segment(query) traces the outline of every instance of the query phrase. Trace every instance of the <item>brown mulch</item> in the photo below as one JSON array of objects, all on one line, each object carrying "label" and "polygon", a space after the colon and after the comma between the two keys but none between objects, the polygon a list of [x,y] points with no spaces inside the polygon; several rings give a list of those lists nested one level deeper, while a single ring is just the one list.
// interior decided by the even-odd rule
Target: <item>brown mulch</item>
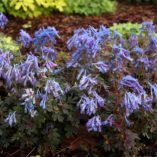
[{"label": "brown mulch", "polygon": [[[115,23],[135,22],[140,23],[144,21],[153,21],[156,25],[157,23],[157,6],[153,5],[143,4],[144,5],[138,4],[130,5],[123,3],[119,4],[118,5],[117,10],[115,13],[111,14],[104,14],[101,16],[89,16],[71,15],[67,15],[60,13],[53,13],[48,16],[41,16],[36,18],[23,20],[19,18],[9,17],[9,23],[6,28],[3,32],[7,34],[12,36],[14,39],[18,39],[20,29],[24,29],[30,33],[32,35],[37,29],[48,26],[54,26],[59,32],[59,34],[61,38],[58,42],[58,48],[59,46],[61,50],[66,50],[66,43],[67,39],[71,36],[74,30],[81,27],[87,27],[90,25],[96,27],[96,28],[103,24],[104,25],[108,27]],[[31,27],[29,28],[23,28],[23,25],[28,23],[29,20],[31,23]]]}]

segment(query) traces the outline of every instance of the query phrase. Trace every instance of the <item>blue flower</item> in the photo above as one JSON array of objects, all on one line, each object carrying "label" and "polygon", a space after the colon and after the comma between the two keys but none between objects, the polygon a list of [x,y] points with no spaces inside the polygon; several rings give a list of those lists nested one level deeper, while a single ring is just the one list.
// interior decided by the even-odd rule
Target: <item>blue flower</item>
[{"label": "blue flower", "polygon": [[143,49],[138,46],[137,46],[133,49],[133,53],[134,52],[141,55],[141,53],[142,55],[144,51],[143,50]]},{"label": "blue flower", "polygon": [[157,38],[156,37],[152,37],[151,36],[150,41],[148,45],[145,49],[144,52],[147,53],[147,52],[150,53],[150,52],[157,53]]},{"label": "blue flower", "polygon": [[45,64],[44,65],[51,73],[57,65],[58,64],[56,64],[49,60],[46,60]]},{"label": "blue flower", "polygon": [[145,32],[146,33],[148,34],[146,35],[154,34],[155,32],[155,25],[154,27],[153,22],[143,22],[141,29],[141,33]]},{"label": "blue flower", "polygon": [[81,109],[81,113],[84,114],[90,115],[95,114],[98,106],[94,99],[92,98],[90,98],[85,95],[83,95],[80,100],[77,104],[77,106]]},{"label": "blue flower", "polygon": [[16,124],[16,111],[12,112],[10,112],[8,116],[4,121],[10,125],[11,127],[15,122]]},{"label": "blue flower", "polygon": [[139,46],[138,45],[138,36],[135,34],[131,34],[131,35],[128,40],[129,43],[131,47]]},{"label": "blue flower", "polygon": [[114,44],[122,44],[123,46],[124,40],[122,36],[123,35],[118,32],[118,31],[114,31],[112,35],[112,38],[114,42]]},{"label": "blue flower", "polygon": [[89,119],[87,123],[86,122],[86,126],[88,130],[88,131],[101,132],[101,128],[102,124],[100,117],[101,116],[94,116],[93,118]]},{"label": "blue flower", "polygon": [[121,44],[119,45],[114,45],[113,47],[113,51],[116,57],[117,58],[121,60],[122,62],[123,60],[124,59],[125,59],[132,62],[133,60],[133,58],[131,58],[130,53],[131,52],[123,48]]},{"label": "blue flower", "polygon": [[31,37],[26,31],[22,30],[20,32],[20,37],[19,41],[23,44],[23,46],[27,48],[28,46],[29,48],[30,43],[31,45],[32,39]]},{"label": "blue flower", "polygon": [[139,105],[140,106],[142,102],[141,97],[141,95],[136,95],[135,93],[127,92],[126,94],[125,92],[124,100],[122,106],[123,107],[125,107],[126,111],[126,117],[127,117],[136,110],[139,109]]},{"label": "blue flower", "polygon": [[109,66],[103,61],[98,61],[97,63],[93,63],[93,64],[101,73],[105,73],[109,70]]},{"label": "blue flower", "polygon": [[101,107],[104,107],[104,102],[105,102],[103,98],[99,95],[98,94],[96,91],[93,91],[92,94],[94,95],[96,104],[97,104]]},{"label": "blue flower", "polygon": [[57,53],[54,49],[54,48],[44,46],[44,47],[41,48],[42,56],[42,58],[46,60],[49,56],[52,61],[56,59]]},{"label": "blue flower", "polygon": [[40,106],[41,107],[44,109],[46,108],[46,103],[48,100],[48,96],[46,92],[45,94],[41,95],[42,101],[41,99]]},{"label": "blue flower", "polygon": [[102,122],[102,125],[107,126],[108,124],[111,128],[113,126],[113,122],[114,122],[113,118],[113,114],[112,114],[108,116],[106,120]]},{"label": "blue flower", "polygon": [[156,82],[153,86],[151,83],[149,83],[151,91],[151,96],[154,97],[154,95],[157,100],[157,86]]},{"label": "blue flower", "polygon": [[95,28],[91,27],[87,28],[89,29],[81,29],[75,30],[74,35],[69,39],[67,43],[68,47],[69,51],[70,50],[74,47],[76,49],[72,57],[72,61],[73,59],[75,62],[79,59],[81,59],[81,55],[85,54],[88,59],[91,58],[95,58],[96,54],[101,50],[101,41],[100,39],[102,35],[100,31],[99,33]]},{"label": "blue flower", "polygon": [[79,87],[81,91],[82,90],[87,89],[87,87],[92,87],[97,84],[97,82],[96,78],[92,78],[90,74],[88,75],[84,74],[79,83]]},{"label": "blue flower", "polygon": [[6,16],[2,13],[0,13],[0,28],[3,29],[4,29],[5,26],[8,22],[8,20]]},{"label": "blue flower", "polygon": [[58,32],[54,27],[46,27],[48,28],[43,28],[38,30],[38,31],[35,32],[35,39],[34,37],[33,42],[37,49],[41,49],[42,48],[48,44],[55,44],[56,42],[56,37],[59,37]]},{"label": "blue flower", "polygon": [[139,67],[141,63],[144,65],[145,70],[148,70],[154,68],[152,65],[152,64],[151,60],[150,62],[147,56],[146,57],[142,57],[137,59],[135,67]]},{"label": "blue flower", "polygon": [[25,113],[27,113],[27,112],[31,114],[31,117],[34,117],[36,112],[38,111],[35,111],[35,106],[34,108],[35,102],[35,95],[33,90],[31,89],[33,88],[28,88],[24,90],[26,91],[24,92],[26,93],[22,94],[22,100],[25,101],[21,104],[24,105],[25,109]]},{"label": "blue flower", "polygon": [[28,86],[27,85],[28,82],[32,84],[34,87],[36,85],[37,81],[35,77],[35,73],[34,72],[31,72],[27,73],[27,74],[22,76],[22,78],[21,78],[24,85],[24,86]]},{"label": "blue flower", "polygon": [[110,38],[110,30],[104,26],[102,25],[101,25],[97,34],[98,34],[99,42],[102,44],[107,40]]},{"label": "blue flower", "polygon": [[61,88],[59,84],[59,83],[54,80],[47,80],[44,90],[45,90],[45,92],[50,94],[51,92],[54,96],[54,97],[58,99],[59,97],[60,99],[60,96],[64,94],[64,92]]},{"label": "blue flower", "polygon": [[120,88],[127,87],[131,88],[134,92],[140,94],[145,93],[144,89],[143,88],[139,83],[138,80],[133,77],[129,75],[128,75],[124,77],[123,78],[120,82]]}]

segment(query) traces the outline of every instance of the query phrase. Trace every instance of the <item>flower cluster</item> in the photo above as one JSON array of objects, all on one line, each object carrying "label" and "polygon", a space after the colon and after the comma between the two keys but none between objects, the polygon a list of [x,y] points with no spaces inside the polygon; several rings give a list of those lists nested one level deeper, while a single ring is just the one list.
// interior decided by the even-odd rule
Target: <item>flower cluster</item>
[{"label": "flower cluster", "polygon": [[[43,109],[43,113],[46,109],[53,110],[52,103],[54,99],[56,104],[62,104],[61,99],[65,101],[64,97],[68,91],[70,94],[72,89],[76,87],[80,94],[79,101],[75,102],[81,113],[85,115],[89,118],[86,124],[88,131],[96,131],[100,132],[104,127],[114,127],[120,129],[123,125],[128,127],[132,124],[130,118],[133,113],[140,112],[154,113],[153,103],[156,103],[157,97],[157,85],[156,81],[157,63],[157,39],[155,35],[153,23],[149,22],[143,22],[140,35],[132,34],[126,41],[119,32],[110,32],[104,25],[97,29],[90,27],[86,29],[82,28],[75,31],[73,36],[69,39],[67,43],[69,50],[74,50],[70,60],[65,66],[60,68],[56,63],[56,59],[57,53],[54,47],[56,43],[56,38],[59,37],[57,30],[53,27],[42,28],[35,32],[34,37],[30,36],[27,32],[21,30],[19,40],[26,50],[30,50],[29,52],[21,56],[21,58],[17,61],[11,53],[0,51],[0,78],[4,80],[7,89],[14,92],[17,96],[20,104],[24,107],[24,112],[29,114],[32,118],[38,115],[38,111],[37,106]],[[8,117],[3,121],[8,122],[10,126],[16,123],[16,115],[19,111],[10,111]],[[68,72],[67,76],[60,76],[60,72],[64,73]],[[68,86],[64,88],[65,90],[62,89],[63,82]],[[68,80],[66,79],[72,76],[73,81]]]},{"label": "flower cluster", "polygon": [[6,16],[2,13],[0,13],[0,28],[3,29],[4,29],[4,28],[8,22],[8,20]]},{"label": "flower cluster", "polygon": [[[89,116],[93,116],[88,121],[86,125],[89,131],[101,131],[103,126],[107,125],[111,127],[117,127],[118,120],[114,117],[122,116],[127,125],[130,125],[131,123],[129,119],[130,115],[136,111],[142,111],[141,108],[146,112],[153,112],[152,104],[156,102],[157,92],[157,84],[152,84],[153,80],[152,79],[156,72],[157,64],[156,52],[157,48],[157,39],[155,35],[154,27],[152,22],[144,22],[141,29],[141,33],[138,35],[133,33],[128,40],[124,40],[121,34],[115,31],[111,33],[106,27],[102,26],[98,30],[90,26],[88,29],[79,29],[75,31],[73,36],[67,42],[69,50],[75,47],[75,51],[72,55],[71,59],[68,63],[68,68],[72,67],[80,70],[77,76],[78,84],[78,88],[82,91],[82,95],[80,101],[76,104],[80,109],[81,113]],[[103,110],[101,113],[101,108],[108,108],[107,102],[111,99],[114,106],[118,111],[120,106],[120,111],[124,112],[114,113],[114,110],[107,114]],[[113,89],[117,89],[109,92],[113,93],[112,94],[112,98],[107,96],[103,92],[107,93],[107,89],[104,84],[106,76],[110,78],[106,79],[110,82],[106,85]],[[101,114],[108,118],[102,122]],[[143,42],[145,44],[140,44]],[[102,84],[102,80],[104,81]]]},{"label": "flower cluster", "polygon": [[[35,33],[35,37],[33,38],[25,31],[21,29],[19,40],[24,48],[31,48],[31,52],[26,53],[26,54],[19,57],[17,61],[14,55],[9,52],[4,52],[0,49],[0,78],[4,80],[6,85],[7,89],[15,93],[19,100],[19,102],[24,108],[24,112],[30,114],[31,117],[35,117],[38,113],[37,107],[39,106],[45,110],[49,104],[50,105],[49,99],[58,101],[64,95],[64,91],[62,89],[60,85],[57,81],[57,78],[53,76],[55,75],[54,70],[58,70],[55,61],[57,54],[56,50],[54,49],[54,45],[56,42],[56,37],[59,35],[55,28],[51,27],[40,29]],[[16,122],[16,114],[19,113],[14,111],[9,113],[8,117],[4,120],[11,126]],[[0,20],[4,20],[4,16],[3,19]],[[5,25],[5,20],[4,23]]]}]

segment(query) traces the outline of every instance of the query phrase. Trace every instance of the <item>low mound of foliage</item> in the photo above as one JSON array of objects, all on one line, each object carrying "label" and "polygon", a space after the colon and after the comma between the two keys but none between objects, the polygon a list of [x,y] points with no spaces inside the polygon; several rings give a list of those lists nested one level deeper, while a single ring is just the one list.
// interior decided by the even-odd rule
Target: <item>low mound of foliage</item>
[{"label": "low mound of foliage", "polygon": [[0,33],[0,49],[2,49],[2,51],[8,51],[12,53],[15,53],[16,56],[16,52],[17,54],[20,50],[20,47],[17,42],[14,41],[11,37],[5,36],[5,35]]},{"label": "low mound of foliage", "polygon": [[87,15],[99,15],[106,12],[114,12],[116,9],[116,5],[115,1],[111,0],[91,0],[93,1],[88,0],[84,1],[85,0],[74,0],[76,1],[70,0],[66,0],[66,2],[67,6],[66,4],[64,11],[65,9],[65,12],[70,13],[80,14]]},{"label": "low mound of foliage", "polygon": [[34,17],[38,16],[42,14],[47,14],[51,11],[54,10],[58,10],[62,12],[65,5],[66,5],[64,0],[2,0],[1,4],[0,5],[0,12],[6,12],[14,16],[20,17],[23,18],[30,17]]},{"label": "low mound of foliage", "polygon": [[34,17],[38,16],[42,14],[46,14],[46,15],[52,11],[55,10],[66,13],[74,13],[86,15],[99,15],[105,12],[114,12],[116,7],[116,5],[115,1],[111,0],[95,0],[91,1],[77,0],[76,1],[70,0],[0,0],[2,1],[0,5],[0,12],[7,12],[7,13],[16,17],[26,18],[27,17]]},{"label": "low mound of foliage", "polygon": [[111,28],[110,26],[110,30],[112,31],[116,31],[122,34],[123,38],[128,39],[131,35],[132,34],[138,34],[139,36],[140,32],[141,24],[136,23],[132,23],[128,22],[129,23],[117,23],[119,24],[115,23],[114,24]]},{"label": "low mound of foliage", "polygon": [[[123,39],[121,34],[117,32],[112,33],[104,25],[97,29],[90,27],[86,29],[82,28],[75,31],[73,36],[67,41],[67,45],[72,54],[70,59],[66,64],[57,65],[57,53],[55,46],[59,35],[57,31],[53,26],[37,30],[32,37],[25,31],[21,29],[19,40],[28,53],[14,57],[12,53],[0,51],[0,69],[1,87],[0,93],[1,97],[0,102],[0,150],[13,146],[22,148],[25,147],[38,147],[43,154],[48,151],[55,156],[56,149],[63,141],[65,138],[74,136],[82,125],[86,126],[87,130],[91,135],[91,131],[97,140],[96,147],[89,151],[102,157],[105,152],[109,155],[129,156],[145,154],[148,155],[148,150],[153,150],[153,144],[155,144],[157,135],[157,84],[156,80],[157,76],[157,39],[155,36],[154,25],[150,22],[144,22],[140,30],[140,35],[133,34],[127,39]],[[0,26],[4,27],[7,22],[5,17],[1,15]]]}]

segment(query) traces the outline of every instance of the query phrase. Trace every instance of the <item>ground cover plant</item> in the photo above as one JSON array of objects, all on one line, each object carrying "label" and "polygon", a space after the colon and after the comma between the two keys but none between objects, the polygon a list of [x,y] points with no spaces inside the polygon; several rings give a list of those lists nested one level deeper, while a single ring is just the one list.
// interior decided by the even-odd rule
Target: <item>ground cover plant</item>
[{"label": "ground cover plant", "polygon": [[10,14],[15,16],[24,18],[29,17],[34,17],[38,16],[42,14],[48,14],[50,11],[55,10],[63,11],[64,6],[66,5],[64,0],[21,0],[1,0],[0,8],[0,12],[6,12]]},{"label": "ground cover plant", "polygon": [[9,51],[15,54],[15,55],[20,51],[20,47],[17,42],[12,39],[11,37],[7,36],[3,35],[5,34],[0,34],[0,49],[2,49],[2,51]]},{"label": "ground cover plant", "polygon": [[[103,25],[98,29],[91,27],[85,29],[83,28],[75,30],[74,35],[67,41],[67,45],[72,54],[70,60],[67,60],[65,64],[58,62],[56,47],[57,38],[60,38],[58,31],[53,27],[42,28],[38,30],[31,37],[26,31],[21,30],[19,39],[18,40],[23,48],[16,58],[12,52],[1,50],[1,63],[0,67],[1,71],[1,91],[0,138],[2,149],[15,145],[17,147],[32,147],[37,146],[39,153],[43,153],[48,152],[55,155],[56,149],[62,142],[64,138],[77,134],[78,130],[80,126],[85,126],[90,133],[100,141],[98,142],[93,150],[89,150],[91,157],[94,154],[101,157],[104,152],[110,155],[128,156],[139,155],[143,153],[147,153],[150,147],[149,143],[155,143],[156,139],[156,99],[157,95],[156,92],[157,88],[156,83],[156,38],[153,23],[149,22],[145,22],[141,27],[138,34],[132,34],[126,39],[117,31],[112,32]],[[2,30],[7,23],[7,18],[1,13],[0,25]]]},{"label": "ground cover plant", "polygon": [[123,38],[128,39],[129,38],[131,34],[135,34],[139,35],[141,26],[142,25],[137,23],[133,23],[127,22],[129,23],[118,23],[120,24],[114,23],[110,28],[111,31],[118,31],[121,35],[122,33]]},{"label": "ground cover plant", "polygon": [[73,13],[87,15],[99,15],[106,12],[114,12],[116,8],[116,2],[112,0],[93,0],[92,2],[90,1],[78,0],[74,1],[70,0],[27,0],[1,0],[0,8],[0,12],[7,12],[7,13],[16,17],[26,18],[29,17],[34,17],[44,14],[48,15],[51,11],[56,10],[62,12],[69,13]]},{"label": "ground cover plant", "polygon": [[116,8],[116,2],[113,0],[93,0],[92,2],[89,0],[86,1],[82,0],[75,0],[77,1],[70,0],[66,0],[66,4],[67,4],[65,7],[65,12],[70,13],[76,13],[86,15],[101,15],[102,13],[109,12],[114,12]]}]

